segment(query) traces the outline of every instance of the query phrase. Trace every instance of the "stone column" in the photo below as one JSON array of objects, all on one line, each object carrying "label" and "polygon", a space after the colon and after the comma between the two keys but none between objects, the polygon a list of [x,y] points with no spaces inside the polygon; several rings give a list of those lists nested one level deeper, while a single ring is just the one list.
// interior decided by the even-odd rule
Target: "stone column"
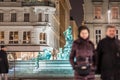
[{"label": "stone column", "polygon": [[33,29],[31,32],[31,43],[34,44],[38,44],[38,35],[37,30],[38,29],[34,28]]},{"label": "stone column", "polygon": [[5,44],[9,44],[9,31],[5,31],[4,34],[5,35],[4,38]]}]

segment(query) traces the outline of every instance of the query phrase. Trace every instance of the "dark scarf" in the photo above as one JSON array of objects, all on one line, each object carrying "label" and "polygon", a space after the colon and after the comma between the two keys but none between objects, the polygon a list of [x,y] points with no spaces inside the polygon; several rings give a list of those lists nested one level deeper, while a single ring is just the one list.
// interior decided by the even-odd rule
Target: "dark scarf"
[{"label": "dark scarf", "polygon": [[112,38],[108,36],[106,36],[106,39],[109,41],[113,41],[117,38],[114,37]]},{"label": "dark scarf", "polygon": [[80,37],[79,38],[80,42],[85,43],[89,41],[89,38],[85,39],[84,39]]}]

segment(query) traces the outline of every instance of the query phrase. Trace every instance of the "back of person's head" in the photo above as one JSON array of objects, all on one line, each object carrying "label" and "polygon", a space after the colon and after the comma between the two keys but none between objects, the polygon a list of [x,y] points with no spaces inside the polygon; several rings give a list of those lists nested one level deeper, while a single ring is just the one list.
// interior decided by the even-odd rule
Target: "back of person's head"
[{"label": "back of person's head", "polygon": [[6,51],[6,46],[5,45],[1,45],[1,50]]},{"label": "back of person's head", "polygon": [[5,48],[6,46],[5,45],[1,45],[1,48]]}]

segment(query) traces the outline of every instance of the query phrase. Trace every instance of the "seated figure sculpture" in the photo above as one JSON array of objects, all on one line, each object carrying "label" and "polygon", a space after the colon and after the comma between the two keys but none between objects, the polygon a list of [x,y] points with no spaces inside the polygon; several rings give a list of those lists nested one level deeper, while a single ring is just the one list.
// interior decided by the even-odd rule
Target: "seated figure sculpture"
[{"label": "seated figure sculpture", "polygon": [[[64,47],[62,51],[60,49],[60,52],[58,54],[60,58],[57,58],[59,60],[68,60],[69,58],[69,56],[71,49],[73,41],[72,30],[71,26],[69,26],[67,30],[63,32],[64,36],[65,36],[66,44],[65,43]],[[60,57],[60,56],[61,56],[62,57]]]},{"label": "seated figure sculpture", "polygon": [[43,53],[39,52],[38,56],[37,56],[35,64],[36,68],[39,68],[39,60],[50,60],[51,56],[51,54],[50,50],[46,49],[45,50],[44,48]]}]

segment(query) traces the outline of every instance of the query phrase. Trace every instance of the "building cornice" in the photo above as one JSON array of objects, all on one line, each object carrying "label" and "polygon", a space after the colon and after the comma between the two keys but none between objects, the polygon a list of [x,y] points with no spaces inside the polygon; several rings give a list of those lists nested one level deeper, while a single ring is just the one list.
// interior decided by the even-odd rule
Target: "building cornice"
[{"label": "building cornice", "polygon": [[72,8],[69,0],[59,0],[62,5],[64,8],[65,9],[69,8],[67,9],[71,10]]},{"label": "building cornice", "polygon": [[85,24],[120,24],[120,22],[110,22],[112,23],[104,22],[85,22]]},{"label": "building cornice", "polygon": [[65,0],[67,4],[69,9],[71,10],[72,8],[69,0]]}]

